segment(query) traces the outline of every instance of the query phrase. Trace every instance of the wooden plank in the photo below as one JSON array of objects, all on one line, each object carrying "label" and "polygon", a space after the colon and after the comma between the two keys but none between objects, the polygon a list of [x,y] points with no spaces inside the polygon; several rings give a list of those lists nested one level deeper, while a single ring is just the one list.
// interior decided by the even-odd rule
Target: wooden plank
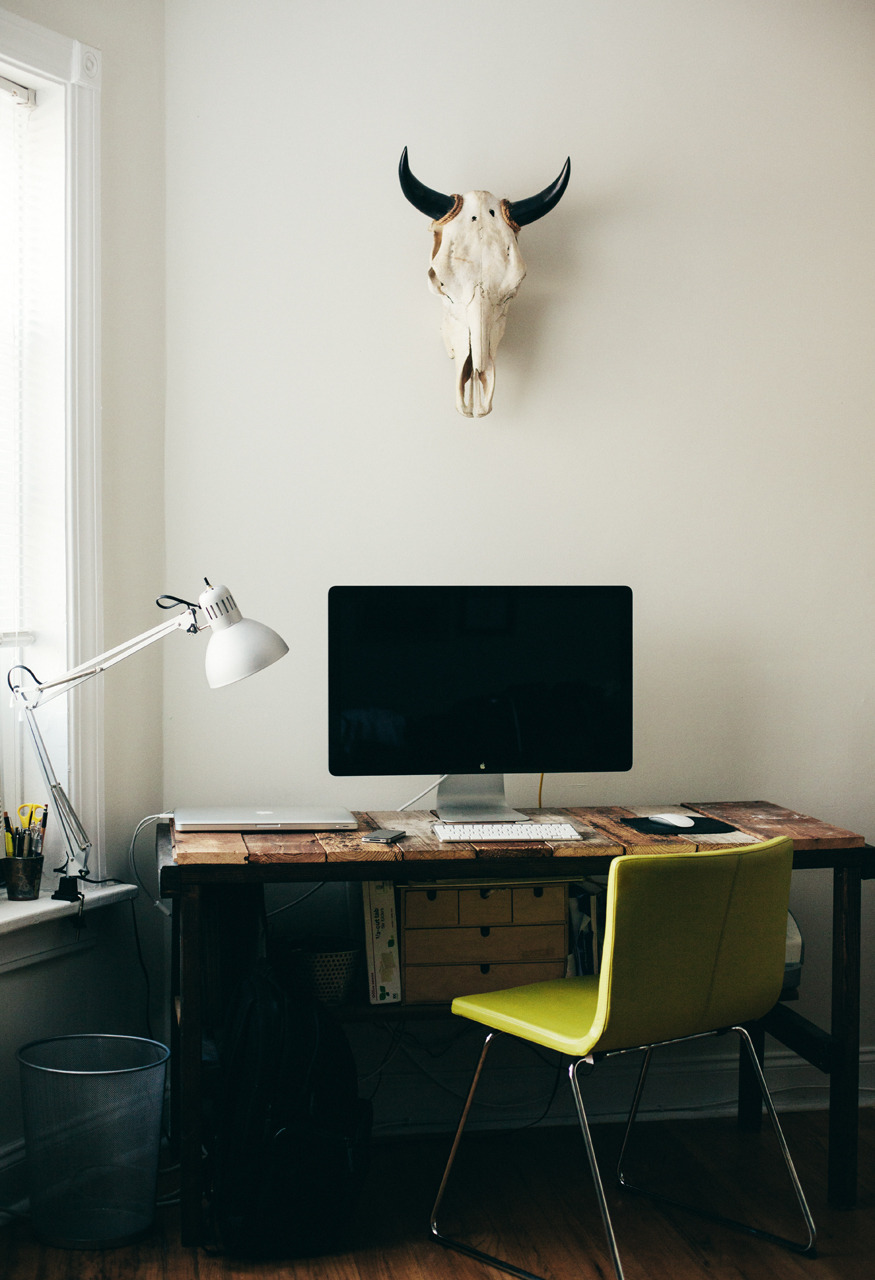
[{"label": "wooden plank", "polygon": [[546,841],[525,839],[526,825],[520,824],[520,838],[501,843],[489,842],[457,843],[439,841],[432,829],[437,818],[429,811],[399,814],[384,813],[371,815],[387,825],[403,826],[416,840],[412,842],[406,838],[399,844],[405,862],[433,858],[458,860],[532,857],[537,859],[556,857],[578,857],[590,854],[603,856],[623,853],[622,847],[580,817],[581,811],[569,809],[553,809],[519,808],[521,812],[535,821],[571,824],[583,837],[580,841]]},{"label": "wooden plank", "polygon": [[492,842],[474,843],[469,846],[474,852],[478,860],[525,858],[534,859],[553,859],[553,849],[544,842],[526,841],[521,841],[508,844],[501,842]]},{"label": "wooden plank", "polygon": [[[320,833],[320,841],[325,850],[328,863],[390,863],[400,861],[401,856],[396,845],[364,844],[361,837],[369,830],[376,830],[379,825],[370,815],[356,814],[360,828],[356,831]],[[381,878],[378,870],[373,879]]]},{"label": "wooden plank", "polygon": [[407,834],[396,846],[402,860],[406,862],[431,861],[437,860],[470,861],[477,855],[469,844],[442,843],[434,833],[433,825],[438,819],[432,810],[406,810],[401,812],[376,811],[370,815],[382,826],[404,829]]},{"label": "wooden plank", "polygon": [[285,833],[262,833],[247,833],[244,838],[249,862],[253,864],[279,864],[326,863],[326,853],[319,839],[312,833],[305,832]]},{"label": "wooden plank", "polygon": [[[628,854],[637,853],[676,853],[691,852],[691,843],[674,834],[660,836],[637,831],[625,823],[623,819],[633,819],[639,816],[634,809],[619,806],[601,806],[575,811],[584,816],[595,827],[604,832]],[[653,812],[661,812],[657,808]]]},{"label": "wooden plank", "polygon": [[588,856],[618,856],[626,853],[624,844],[592,821],[593,809],[573,807],[554,811],[556,815],[548,820],[570,822],[583,838],[579,841],[570,842],[554,847],[554,856],[558,858]]},{"label": "wooden plank", "polygon": [[822,850],[863,847],[866,838],[858,834],[775,804],[763,801],[719,801],[715,802],[685,802],[686,807],[699,813],[725,821],[764,840],[779,836],[786,836],[792,839],[796,850]]},{"label": "wooden plank", "polygon": [[441,845],[437,847],[410,845],[398,846],[399,853],[405,863],[443,863],[465,861],[473,861],[477,856],[470,845]]},{"label": "wooden plank", "polygon": [[241,834],[236,832],[177,832],[172,827],[173,851],[174,858],[178,865],[203,863],[236,864],[246,863],[247,858],[247,849]]},{"label": "wooden plank", "polygon": [[402,859],[406,860],[412,857],[430,857],[443,856],[444,849],[433,833],[432,826],[436,819],[432,812],[425,810],[406,810],[402,812],[396,811],[373,811],[367,816],[373,821],[375,829],[397,829],[404,830],[406,834],[397,843],[396,847]]}]

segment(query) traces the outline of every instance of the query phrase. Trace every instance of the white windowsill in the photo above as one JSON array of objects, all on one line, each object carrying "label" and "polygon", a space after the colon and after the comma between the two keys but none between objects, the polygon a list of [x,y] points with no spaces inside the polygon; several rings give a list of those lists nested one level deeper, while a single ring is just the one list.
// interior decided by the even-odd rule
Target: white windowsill
[{"label": "white windowsill", "polygon": [[[78,914],[79,902],[71,903],[51,898],[54,887],[50,886],[41,891],[39,898],[31,901],[11,901],[6,898],[4,890],[0,890],[0,935],[11,933],[40,923]],[[120,883],[109,885],[84,885],[84,912],[138,896],[138,888],[131,884]]]}]

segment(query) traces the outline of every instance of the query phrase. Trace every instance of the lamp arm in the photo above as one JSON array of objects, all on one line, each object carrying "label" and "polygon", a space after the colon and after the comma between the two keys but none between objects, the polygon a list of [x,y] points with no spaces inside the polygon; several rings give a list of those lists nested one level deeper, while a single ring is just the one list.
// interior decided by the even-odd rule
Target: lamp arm
[{"label": "lamp arm", "polygon": [[91,842],[69,798],[56,777],[49,755],[36,720],[34,704],[25,703],[23,707],[25,722],[29,730],[37,759],[38,765],[49,794],[55,802],[55,811],[63,833],[68,852],[65,866],[58,870],[68,871],[71,858],[75,861],[75,849],[79,851],[84,876],[88,875],[88,858],[91,847]]},{"label": "lamp arm", "polygon": [[[155,603],[164,610],[183,606],[183,612],[51,680],[41,682],[30,668],[20,664],[8,672],[7,681],[15,702],[22,710],[32,739],[40,770],[56,809],[67,847],[65,875],[56,897],[66,897],[72,879],[88,877],[87,864],[91,843],[70,801],[57,779],[36,720],[36,711],[42,704],[99,674],[173,632],[183,630],[192,635],[213,628],[213,646],[219,633],[222,638],[219,649],[220,658],[210,663],[210,650],[207,656],[207,679],[212,688],[233,683],[271,664],[288,652],[288,646],[276,633],[259,623],[244,618],[226,586],[214,587],[205,579],[207,589],[199,597],[197,604],[176,596],[162,595]],[[198,611],[202,611],[207,621],[202,628],[198,622]],[[7,633],[0,633],[0,643],[8,638]],[[75,875],[71,878],[68,874],[72,862]],[[230,652],[227,642],[231,636]]]},{"label": "lamp arm", "polygon": [[[13,668],[7,678],[14,700],[21,706],[31,738],[40,771],[54,805],[67,849],[65,865],[61,869],[66,876],[73,867],[76,876],[87,877],[91,841],[72,803],[56,777],[48,751],[37,723],[35,712],[39,706],[66,692],[173,632],[184,629],[197,634],[196,606],[191,605],[186,612],[174,617],[52,680],[40,682],[27,667]],[[26,672],[32,682],[25,688],[21,683],[21,672]],[[16,681],[12,680],[15,672],[19,673]]]},{"label": "lamp arm", "polygon": [[19,686],[12,688],[20,701],[32,707],[43,704],[122,661],[176,630],[199,631],[193,611],[181,614],[123,643],[53,679],[44,682],[36,680],[29,690],[25,691]]}]

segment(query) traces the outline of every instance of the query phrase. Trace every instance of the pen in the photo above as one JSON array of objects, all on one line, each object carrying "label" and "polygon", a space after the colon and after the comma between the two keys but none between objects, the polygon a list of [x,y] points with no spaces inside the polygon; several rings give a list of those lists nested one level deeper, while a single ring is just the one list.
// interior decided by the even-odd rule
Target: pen
[{"label": "pen", "polygon": [[35,838],[34,852],[38,855],[42,853],[48,816],[48,806],[44,806],[41,820],[38,832]]},{"label": "pen", "polygon": [[12,856],[13,852],[13,837],[11,824],[8,813],[5,809],[3,815],[5,834],[5,847],[7,856]]}]

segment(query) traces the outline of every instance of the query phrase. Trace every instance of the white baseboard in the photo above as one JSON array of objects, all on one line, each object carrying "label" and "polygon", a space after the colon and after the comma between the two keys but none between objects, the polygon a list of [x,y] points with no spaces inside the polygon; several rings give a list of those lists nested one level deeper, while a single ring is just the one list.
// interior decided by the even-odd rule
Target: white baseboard
[{"label": "white baseboard", "polygon": [[[734,1114],[737,1105],[738,1055],[734,1045],[704,1060],[700,1054],[665,1051],[654,1055],[640,1114],[642,1119],[713,1117]],[[540,1125],[574,1123],[576,1115],[564,1067],[551,1102],[557,1069],[536,1061],[485,1069],[471,1117],[471,1128],[510,1128],[536,1123]],[[374,1099],[376,1133],[386,1135],[448,1131],[456,1126],[473,1069],[435,1071],[432,1063],[423,1063],[420,1071],[407,1054],[404,1070],[387,1073]],[[829,1101],[828,1077],[790,1051],[782,1048],[766,1052],[765,1074],[777,1111],[827,1110]],[[641,1057],[631,1054],[601,1063],[583,1083],[588,1115],[593,1122],[625,1121],[638,1075]],[[860,1106],[875,1105],[875,1046],[861,1051]]]}]

